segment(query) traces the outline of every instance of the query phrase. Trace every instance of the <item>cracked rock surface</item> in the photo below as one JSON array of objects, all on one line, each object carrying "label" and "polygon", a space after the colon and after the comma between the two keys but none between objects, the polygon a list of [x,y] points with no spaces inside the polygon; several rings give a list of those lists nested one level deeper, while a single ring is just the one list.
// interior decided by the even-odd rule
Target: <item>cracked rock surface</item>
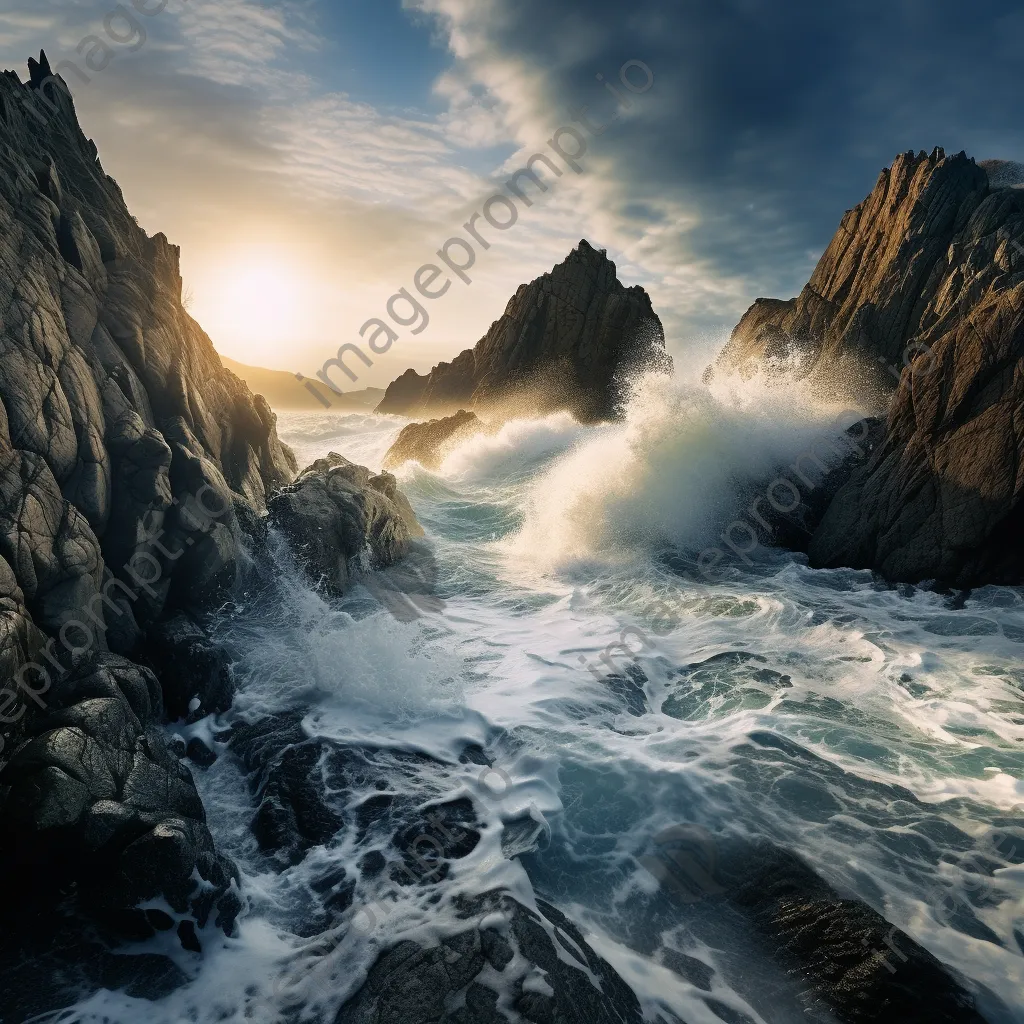
[{"label": "cracked rock surface", "polygon": [[1024,426],[1024,192],[1003,161],[978,164],[963,153],[948,157],[938,148],[930,154],[904,153],[881,175],[871,196],[847,214],[804,291],[793,300],[758,299],[741,321],[713,370],[800,376],[827,399],[853,398],[858,404],[887,412],[884,439],[835,495],[807,548],[813,566],[871,568],[890,580],[913,583],[929,579],[964,587],[1024,581],[1024,549],[1021,545]]},{"label": "cracked rock surface", "polygon": [[368,568],[378,569],[392,566],[408,553],[412,540],[425,535],[407,499],[398,488],[396,478],[388,472],[377,475],[333,452],[306,469],[291,486],[282,489],[270,501],[270,520],[284,535],[315,583],[320,584],[329,594],[341,594],[347,589],[357,559],[366,556]]},{"label": "cracked rock surface", "polygon": [[118,941],[145,939],[159,929],[138,905],[156,901],[168,907],[158,926],[180,926],[183,944],[199,945],[195,930],[209,924],[230,931],[241,906],[235,867],[216,851],[190,770],[167,746],[161,724],[189,713],[193,696],[209,711],[224,709],[231,700],[230,670],[204,643],[193,618],[223,598],[244,561],[244,527],[265,514],[267,495],[295,477],[295,459],[279,440],[270,407],[223,366],[209,339],[182,306],[177,246],[140,228],[80,127],[70,96],[42,57],[30,63],[27,83],[12,71],[0,76],[0,836],[0,865],[10,878],[45,878],[45,884],[12,886],[0,912],[0,986],[20,1013],[40,1012],[55,995],[54,977],[121,985],[148,976],[138,991],[159,992],[180,980],[173,964],[160,956],[114,957]]}]

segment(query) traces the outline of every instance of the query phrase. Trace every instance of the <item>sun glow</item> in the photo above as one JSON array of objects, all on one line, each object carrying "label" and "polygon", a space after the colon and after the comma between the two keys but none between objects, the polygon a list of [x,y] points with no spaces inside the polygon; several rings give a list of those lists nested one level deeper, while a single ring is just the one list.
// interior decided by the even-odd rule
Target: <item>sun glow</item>
[{"label": "sun glow", "polygon": [[197,293],[192,313],[211,336],[219,350],[241,361],[261,365],[279,363],[297,346],[308,342],[313,331],[315,301],[309,275],[293,254],[276,247],[251,248],[229,255],[205,277]]}]

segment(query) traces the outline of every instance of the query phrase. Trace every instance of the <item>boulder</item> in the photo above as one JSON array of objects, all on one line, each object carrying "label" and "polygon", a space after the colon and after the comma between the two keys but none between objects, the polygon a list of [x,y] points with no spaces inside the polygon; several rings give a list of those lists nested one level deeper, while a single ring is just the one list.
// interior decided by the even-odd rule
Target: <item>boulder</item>
[{"label": "boulder", "polygon": [[473,435],[491,429],[474,413],[462,410],[452,416],[423,423],[411,424],[403,429],[384,457],[384,469],[395,469],[408,461],[417,461],[427,469],[438,469],[447,455],[462,441]]},{"label": "boulder", "polygon": [[235,690],[230,657],[223,648],[211,641],[206,631],[189,616],[180,613],[163,620],[152,629],[147,638],[146,654],[149,661],[158,668],[167,719],[172,721],[183,720],[194,722],[210,714],[223,712],[230,708]]},{"label": "boulder", "polygon": [[424,534],[407,499],[398,488],[396,479],[389,472],[375,475],[334,452],[306,469],[293,484],[276,493],[269,503],[270,522],[284,535],[309,575],[329,594],[339,595],[348,590],[357,559],[362,560],[366,568],[377,569],[393,565],[407,553],[412,540]]},{"label": "boulder", "polygon": [[34,716],[26,736],[0,774],[0,817],[5,823],[0,846],[0,864],[13,878],[23,871],[44,872],[49,881],[45,895],[36,888],[20,890],[5,902],[4,913],[34,912],[72,887],[77,891],[80,907],[106,921],[129,915],[144,901],[163,897],[175,912],[204,926],[215,910],[218,925],[229,931],[241,905],[233,880],[238,876],[232,864],[217,854],[205,821],[205,814],[189,770],[170,752],[157,725],[163,714],[161,687],[151,672],[113,654],[95,654],[82,661],[47,693],[47,714]]},{"label": "boulder", "polygon": [[507,1009],[532,1024],[642,1024],[644,1017],[636,995],[608,963],[589,946],[580,930],[553,906],[540,899],[534,911],[503,892],[462,900],[461,911],[469,926],[466,931],[425,946],[404,940],[380,956],[357,995],[342,1007],[334,1024],[508,1024]]},{"label": "boulder", "polygon": [[[839,893],[795,855],[766,840],[709,842],[692,829],[678,828],[656,837],[655,856],[645,860],[662,883],[654,926],[664,933],[684,922],[685,932],[725,974],[724,983],[739,992],[765,1019],[798,1019],[827,1024],[861,1024],[897,1019],[912,1024],[985,1024],[978,1006],[980,997],[997,1006],[991,993],[976,992],[909,936],[860,899]],[[664,951],[663,962],[692,983],[709,990],[716,971],[703,960],[671,947]]]},{"label": "boulder", "polygon": [[[480,841],[479,823],[472,802],[466,798],[424,804],[414,795],[386,792],[366,797],[367,790],[381,789],[381,761],[386,771],[391,762],[368,749],[348,746],[306,733],[300,713],[290,713],[241,725],[235,728],[228,745],[248,776],[258,807],[251,826],[262,850],[283,866],[301,862],[312,848],[342,841],[342,830],[347,827],[365,865],[379,864],[373,875],[385,869],[398,885],[432,884],[447,877],[449,861],[465,858]],[[445,773],[445,766],[421,754],[399,759],[399,766],[409,762],[425,776]]]},{"label": "boulder", "polygon": [[566,410],[585,423],[615,418],[625,395],[626,377],[641,369],[671,370],[672,361],[665,352],[664,331],[646,292],[639,286],[627,288],[618,281],[616,267],[603,250],[596,250],[584,239],[563,262],[528,285],[521,286],[502,315],[472,350],[466,350],[449,363],[440,363],[423,377],[411,369],[390,385],[376,412],[414,416],[435,413],[446,416],[459,410],[488,411],[504,415],[545,413]]}]

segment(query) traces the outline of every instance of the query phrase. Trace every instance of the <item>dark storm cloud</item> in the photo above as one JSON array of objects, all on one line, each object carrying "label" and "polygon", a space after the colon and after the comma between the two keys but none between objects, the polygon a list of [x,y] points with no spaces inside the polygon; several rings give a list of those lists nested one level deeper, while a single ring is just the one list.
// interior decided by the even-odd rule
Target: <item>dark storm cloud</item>
[{"label": "dark storm cloud", "polygon": [[948,0],[769,2],[762,0],[686,0],[680,3],[610,0],[439,0],[426,5],[451,19],[453,27],[487,40],[490,58],[518,59],[526,69],[546,69],[546,94],[601,109],[594,90],[594,73],[614,71],[626,60],[639,57],[656,70],[657,84],[641,114],[608,133],[606,144],[614,155],[619,215],[656,229],[667,199],[698,219],[675,233],[680,249],[726,277],[741,278],[753,292],[788,295],[797,291],[846,210],[867,195],[879,173],[901,150],[940,147],[978,157],[1024,158],[1021,110],[1024,55],[1024,15],[1017,4],[984,0],[970,4]]}]

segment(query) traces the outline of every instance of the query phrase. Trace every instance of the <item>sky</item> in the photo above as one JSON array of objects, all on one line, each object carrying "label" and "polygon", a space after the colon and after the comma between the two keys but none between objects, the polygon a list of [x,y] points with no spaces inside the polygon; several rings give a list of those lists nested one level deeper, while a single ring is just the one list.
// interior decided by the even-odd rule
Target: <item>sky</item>
[{"label": "sky", "polygon": [[222,353],[244,362],[312,375],[372,318],[381,318],[399,288],[414,294],[414,276],[513,173],[565,126],[581,132],[587,151],[507,228],[492,230],[466,281],[455,275],[444,296],[422,304],[429,314],[360,372],[360,386],[382,386],[411,366],[422,371],[477,341],[520,285],[547,271],[585,237],[616,261],[623,282],[647,287],[665,324],[670,350],[679,358],[705,362],[755,297],[797,295],[846,210],[862,200],[899,151],[942,148],[976,157],[1024,160],[1024,8],[999,0],[674,0],[133,0],[0,0],[0,64],[23,74],[27,57],[44,47],[53,66],[72,60],[88,82],[63,66],[82,124],[143,227],[180,245],[188,306]]}]

